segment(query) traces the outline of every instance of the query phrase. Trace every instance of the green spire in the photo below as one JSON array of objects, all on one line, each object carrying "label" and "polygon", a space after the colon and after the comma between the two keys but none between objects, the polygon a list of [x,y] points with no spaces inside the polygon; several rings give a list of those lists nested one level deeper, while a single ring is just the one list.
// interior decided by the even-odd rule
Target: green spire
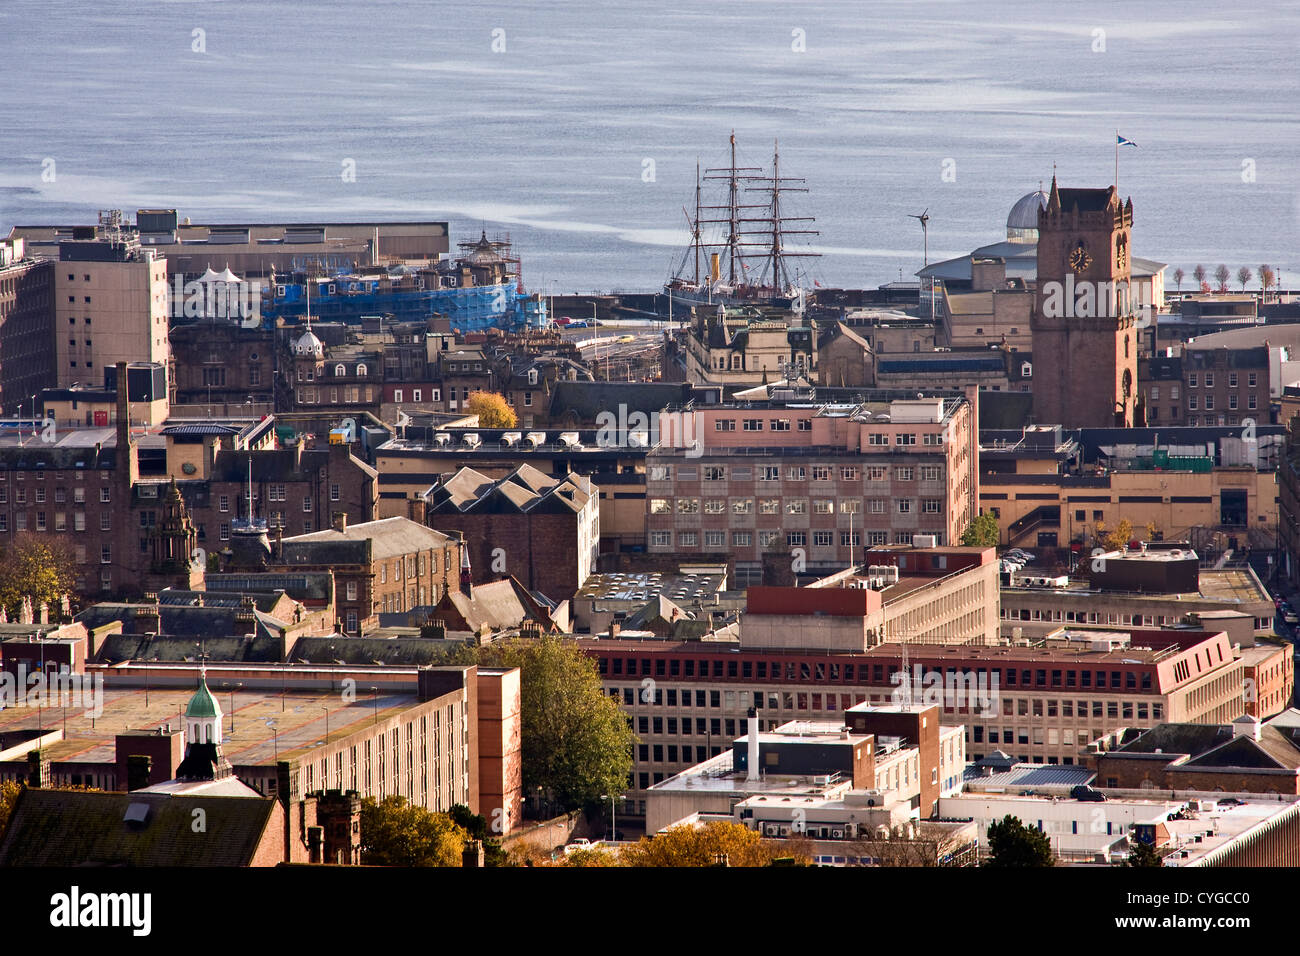
[{"label": "green spire", "polygon": [[185,715],[191,718],[215,718],[218,714],[217,703],[207,686],[205,677],[201,676],[198,688],[188,704]]}]

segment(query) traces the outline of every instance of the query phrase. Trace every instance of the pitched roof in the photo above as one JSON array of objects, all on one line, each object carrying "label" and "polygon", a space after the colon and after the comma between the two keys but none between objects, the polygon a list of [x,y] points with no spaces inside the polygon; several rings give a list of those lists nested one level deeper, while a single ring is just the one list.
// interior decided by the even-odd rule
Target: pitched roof
[{"label": "pitched roof", "polygon": [[282,562],[288,564],[311,564],[332,563],[331,554],[344,555],[340,563],[356,563],[364,553],[365,542],[370,541],[370,555],[373,560],[383,560],[424,549],[443,548],[452,540],[448,535],[404,517],[392,517],[348,526],[344,532],[334,528],[286,538],[282,542]]},{"label": "pitched roof", "polygon": [[548,513],[581,511],[595,492],[589,478],[572,473],[561,478],[551,477],[525,462],[500,479],[491,479],[468,467],[463,467],[427,491],[428,512],[432,514],[528,512]]},{"label": "pitched roof", "polygon": [[[167,794],[25,789],[17,801],[0,850],[0,866],[70,867],[75,866],[249,866],[273,818],[274,799],[226,796],[171,796]],[[196,809],[204,811],[207,833],[196,835],[192,828]],[[127,822],[128,812],[134,809],[141,822]]]}]

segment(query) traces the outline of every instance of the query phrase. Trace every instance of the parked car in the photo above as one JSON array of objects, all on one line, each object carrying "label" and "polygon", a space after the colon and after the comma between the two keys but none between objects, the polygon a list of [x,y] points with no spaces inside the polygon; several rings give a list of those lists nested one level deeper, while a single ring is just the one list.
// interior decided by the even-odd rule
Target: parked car
[{"label": "parked car", "polygon": [[580,837],[574,839],[564,847],[565,854],[568,855],[576,851],[593,849],[594,846],[589,839]]},{"label": "parked car", "polygon": [[1077,785],[1071,789],[1070,794],[1071,798],[1081,801],[1088,802],[1106,802],[1106,797],[1104,793],[1088,785]]}]

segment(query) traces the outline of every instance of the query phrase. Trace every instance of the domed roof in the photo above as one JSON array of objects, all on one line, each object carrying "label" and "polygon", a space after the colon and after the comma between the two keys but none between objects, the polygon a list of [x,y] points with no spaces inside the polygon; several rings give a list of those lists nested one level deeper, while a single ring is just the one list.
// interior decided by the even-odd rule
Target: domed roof
[{"label": "domed roof", "polygon": [[1030,232],[1035,239],[1037,235],[1039,210],[1046,208],[1048,197],[1041,189],[1023,196],[1013,205],[1007,218],[1007,238],[1026,238],[1026,232]]},{"label": "domed roof", "polygon": [[207,686],[205,678],[201,677],[199,686],[189,703],[185,713],[185,717],[196,718],[213,718],[219,716],[218,706]]},{"label": "domed roof", "polygon": [[318,358],[323,357],[323,343],[309,328],[295,343],[294,347],[295,352],[301,355],[311,355]]}]

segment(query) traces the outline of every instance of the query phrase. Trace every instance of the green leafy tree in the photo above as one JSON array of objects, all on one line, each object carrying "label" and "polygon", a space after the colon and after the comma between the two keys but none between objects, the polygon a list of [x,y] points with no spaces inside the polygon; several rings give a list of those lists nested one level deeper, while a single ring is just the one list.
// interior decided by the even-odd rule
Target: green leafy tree
[{"label": "green leafy tree", "polygon": [[960,541],[962,545],[988,547],[995,546],[999,543],[1000,531],[998,520],[991,512],[984,512],[977,516],[961,535]]},{"label": "green leafy tree", "polygon": [[362,862],[367,865],[415,867],[458,867],[462,865],[462,856],[469,834],[456,824],[449,814],[432,812],[407,802],[405,797],[391,795],[378,802],[371,798],[363,800],[361,810],[361,836]]},{"label": "green leafy tree", "polygon": [[24,598],[30,597],[35,611],[42,602],[54,607],[72,590],[75,580],[75,565],[70,550],[59,541],[36,536],[29,532],[16,535],[9,547],[0,555],[0,603],[8,612],[11,619],[17,614]]},{"label": "green leafy tree", "polygon": [[451,806],[448,814],[452,821],[466,831],[470,838],[482,841],[484,846],[484,861],[486,866],[491,867],[508,865],[506,853],[503,849],[500,840],[489,835],[487,819],[483,816],[474,814],[469,808],[461,803]]},{"label": "green leafy tree", "polygon": [[1036,829],[1025,827],[1018,818],[1007,814],[1001,822],[993,822],[988,829],[988,839],[991,855],[983,866],[998,868],[1043,867],[1054,867],[1055,861],[1047,836]]},{"label": "green leafy tree", "polygon": [[537,640],[520,640],[479,648],[479,662],[486,665],[517,666],[521,671],[521,723],[523,784],[528,793],[541,787],[553,801],[567,810],[598,804],[602,794],[623,792],[632,768],[632,749],[639,740],[631,731],[621,705],[604,691],[596,665],[573,640],[550,635]]},{"label": "green leafy tree", "polygon": [[1159,853],[1152,845],[1136,840],[1131,840],[1131,848],[1127,858],[1121,865],[1127,867],[1163,867],[1162,859]]},{"label": "green leafy tree", "polygon": [[517,416],[504,397],[498,393],[483,391],[475,391],[470,394],[465,405],[466,414],[478,415],[479,426],[485,428],[511,428],[517,424]]}]

